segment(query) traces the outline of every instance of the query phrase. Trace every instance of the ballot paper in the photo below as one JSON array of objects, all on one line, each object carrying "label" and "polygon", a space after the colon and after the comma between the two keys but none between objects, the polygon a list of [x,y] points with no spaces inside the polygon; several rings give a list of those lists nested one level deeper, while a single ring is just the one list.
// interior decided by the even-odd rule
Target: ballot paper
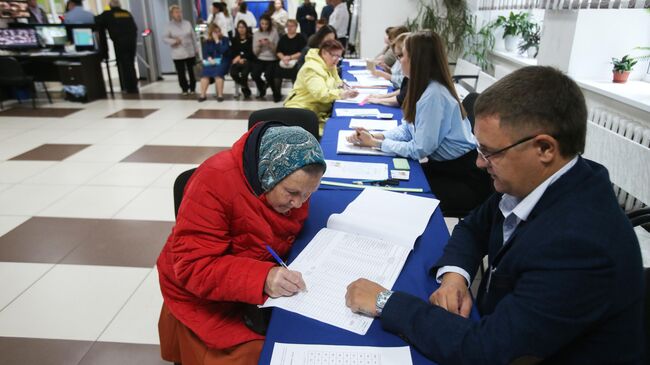
[{"label": "ballot paper", "polygon": [[357,162],[333,160],[325,160],[327,168],[323,178],[336,178],[351,179],[374,180],[384,180],[388,178],[388,164],[384,163],[373,163]]},{"label": "ballot paper", "polygon": [[356,77],[357,75],[361,75],[372,76],[372,72],[366,69],[362,69],[364,70],[349,70],[348,72]]},{"label": "ballot paper", "polygon": [[336,108],[335,111],[337,117],[347,117],[368,116],[372,116],[376,117],[381,114],[379,109],[374,108],[370,109],[358,108]]},{"label": "ballot paper", "polygon": [[388,89],[386,88],[358,88],[360,89],[355,89],[360,93],[358,94],[373,95],[383,95],[388,94]]},{"label": "ballot paper", "polygon": [[337,144],[337,154],[348,154],[365,155],[388,156],[394,156],[395,154],[384,152],[377,148],[368,147],[364,147],[353,144],[347,141],[347,137],[356,132],[349,130],[341,130],[339,132]]},{"label": "ballot paper", "polygon": [[350,67],[366,67],[366,60],[362,59],[346,59],[343,61],[348,63]]},{"label": "ballot paper", "polygon": [[373,76],[363,75],[355,75],[355,77],[360,85],[367,86],[384,86],[388,87],[392,85],[391,81],[387,80],[386,79]]},{"label": "ballot paper", "polygon": [[398,126],[397,120],[390,120],[368,119],[362,119],[352,118],[350,121],[349,128],[353,129],[356,128],[363,128],[367,130],[374,130],[383,131],[392,129]]},{"label": "ballot paper", "polygon": [[343,365],[412,365],[412,361],[409,346],[395,347],[346,346],[328,345],[311,345],[276,343],[274,345],[270,365],[328,365],[332,364]]},{"label": "ballot paper", "polygon": [[359,104],[366,101],[369,95],[359,93],[356,97],[347,99],[338,99],[337,101],[342,103],[346,103]]},{"label": "ballot paper", "polygon": [[289,297],[268,298],[262,307],[279,307],[361,335],[365,334],[371,325],[373,318],[352,312],[345,304],[346,287],[357,278],[366,278],[388,288],[392,288],[416,240],[423,232],[433,212],[439,204],[439,200],[375,189],[365,189],[341,214],[333,214],[329,217],[326,228],[321,229],[294,261],[289,265],[289,269],[301,272],[308,290]]}]

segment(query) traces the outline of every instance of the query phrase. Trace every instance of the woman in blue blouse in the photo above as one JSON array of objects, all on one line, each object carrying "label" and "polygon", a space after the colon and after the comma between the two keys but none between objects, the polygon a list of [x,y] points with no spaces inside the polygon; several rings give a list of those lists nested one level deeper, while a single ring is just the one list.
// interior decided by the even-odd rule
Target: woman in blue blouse
[{"label": "woman in blue blouse", "polygon": [[421,161],[432,191],[441,202],[441,208],[446,216],[462,216],[484,201],[491,192],[489,176],[485,171],[478,169],[475,163],[477,156],[476,148],[477,144],[471,130],[471,126],[454,87],[448,67],[446,53],[440,36],[431,31],[422,31],[411,34],[405,41],[401,59],[402,71],[409,79],[407,94],[402,106],[405,121],[401,126],[383,133],[371,133],[363,129],[357,129],[357,133],[349,137],[348,141],[358,145],[379,148],[383,151]]},{"label": "woman in blue blouse", "polygon": [[201,92],[198,102],[202,102],[206,100],[206,94],[211,78],[215,78],[215,87],[218,101],[221,102],[225,99],[223,97],[224,81],[224,75],[228,72],[230,65],[230,60],[229,53],[230,43],[228,37],[223,36],[221,28],[212,22],[208,28],[208,38],[203,47],[203,69],[200,82]]}]

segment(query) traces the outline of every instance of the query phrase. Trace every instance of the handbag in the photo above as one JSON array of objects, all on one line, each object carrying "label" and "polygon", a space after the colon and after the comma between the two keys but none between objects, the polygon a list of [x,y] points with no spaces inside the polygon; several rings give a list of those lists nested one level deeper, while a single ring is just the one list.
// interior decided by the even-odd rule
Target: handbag
[{"label": "handbag", "polygon": [[281,68],[288,69],[292,69],[296,64],[298,60],[290,60],[287,65],[281,60],[279,61],[279,65]]},{"label": "handbag", "polygon": [[244,306],[242,319],[247,327],[254,332],[261,335],[266,335],[270,320],[271,316],[271,312],[272,308],[259,308],[257,305],[248,304],[244,305]]},{"label": "handbag", "polygon": [[201,79],[203,71],[203,66],[202,62],[199,61],[194,65],[193,70],[196,81],[197,80]]}]

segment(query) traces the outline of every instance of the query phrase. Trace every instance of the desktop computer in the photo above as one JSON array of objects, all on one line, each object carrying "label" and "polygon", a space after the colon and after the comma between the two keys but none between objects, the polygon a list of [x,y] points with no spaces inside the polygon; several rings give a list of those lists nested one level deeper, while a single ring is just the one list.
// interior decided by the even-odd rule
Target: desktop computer
[{"label": "desktop computer", "polygon": [[38,48],[39,46],[35,30],[28,28],[12,28],[8,29],[0,29],[0,49],[11,50]]},{"label": "desktop computer", "polygon": [[37,25],[35,28],[39,40],[44,47],[61,48],[68,42],[66,27],[63,25]]}]

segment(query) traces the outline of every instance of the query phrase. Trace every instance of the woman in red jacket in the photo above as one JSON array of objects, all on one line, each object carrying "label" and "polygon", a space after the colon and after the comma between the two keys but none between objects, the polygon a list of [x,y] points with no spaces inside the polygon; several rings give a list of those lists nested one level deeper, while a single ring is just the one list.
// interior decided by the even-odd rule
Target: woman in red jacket
[{"label": "woman in red jacket", "polygon": [[308,198],[317,189],[325,169],[323,154],[317,139],[300,127],[287,127],[277,122],[258,123],[228,150],[216,154],[199,166],[187,184],[175,225],[161,253],[157,263],[164,302],[159,323],[162,359],[184,365],[201,364],[256,364],[262,348],[264,336],[248,327],[251,312],[256,315],[256,305],[263,303],[267,297],[290,296],[306,288],[299,272],[291,271],[278,266],[264,245],[269,245],[281,256],[287,255],[308,214]]}]

